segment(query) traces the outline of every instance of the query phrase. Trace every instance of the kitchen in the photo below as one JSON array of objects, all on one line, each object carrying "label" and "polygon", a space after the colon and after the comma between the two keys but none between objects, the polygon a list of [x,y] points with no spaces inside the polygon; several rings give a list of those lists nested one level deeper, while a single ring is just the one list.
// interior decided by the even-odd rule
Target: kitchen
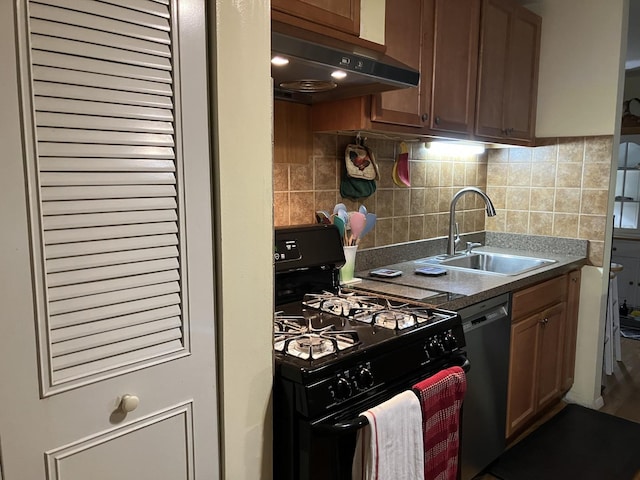
[{"label": "kitchen", "polygon": [[[270,11],[263,1],[250,2],[219,2],[210,12],[215,38],[209,53],[216,68],[212,72],[212,101],[216,107],[214,148],[215,152],[216,291],[220,318],[220,332],[218,337],[221,447],[221,460],[226,478],[269,478],[271,470],[271,425],[270,398],[272,374],[272,264],[271,260],[273,175],[269,152],[271,148],[271,87],[269,76]],[[543,2],[537,7],[544,24],[536,135],[540,137],[580,137],[579,145],[602,145],[602,136],[610,138],[617,135],[621,104],[619,100],[623,2],[605,5],[592,1],[586,9],[583,2]],[[584,267],[579,336],[575,400],[586,405],[594,405],[599,396],[601,331],[598,312],[603,312],[608,267],[602,268],[602,259],[607,257],[609,235],[596,227],[597,235],[589,238],[595,246],[594,266]],[[492,180],[492,165],[479,162],[479,178],[487,169],[487,187],[506,188],[512,186],[507,178]],[[276,215],[292,206],[290,202],[278,203],[288,187],[276,187]],[[394,155],[387,146],[388,155],[380,147],[377,152],[387,165]],[[249,305],[246,299],[248,284],[255,285]],[[12,291],[6,290],[5,304],[12,304]],[[13,214],[2,216],[16,226]],[[6,29],[6,43],[11,44],[10,29]],[[238,380],[238,365],[242,365],[243,378]],[[15,177],[6,175],[7,189]],[[501,225],[489,228],[504,231]],[[248,357],[242,353],[248,349],[252,353]],[[441,187],[453,188],[454,182]],[[10,76],[5,84],[15,81]],[[4,18],[13,18],[10,11]]]},{"label": "kitchen", "polygon": [[[392,180],[392,169],[399,152],[399,143],[404,137],[378,125],[365,141],[375,154],[381,173],[377,191],[370,197],[354,201],[342,198],[339,193],[344,147],[353,142],[358,123],[347,113],[349,109],[340,110],[340,102],[332,102],[325,108],[312,107],[311,124],[321,130],[343,130],[337,133],[314,133],[312,152],[285,159],[276,135],[276,153],[274,159],[275,225],[296,225],[315,221],[313,213],[318,210],[330,210],[338,202],[345,202],[352,212],[361,204],[379,216],[375,232],[363,238],[361,248],[378,247],[379,261],[383,261],[386,246],[446,236],[449,225],[449,202],[456,190],[471,185],[481,186],[498,203],[499,215],[485,220],[482,205],[474,202],[463,210],[465,226],[461,231],[507,232],[589,240],[589,264],[599,267],[606,263],[605,240],[611,237],[607,222],[611,173],[611,159],[615,154],[613,135],[582,135],[586,130],[567,125],[553,132],[570,131],[565,138],[548,138],[536,148],[507,148],[488,151],[487,157],[439,157],[428,150],[429,145],[419,141],[410,142],[411,187],[397,187]],[[579,394],[591,399],[585,405],[599,405],[599,380],[597,374],[589,383],[575,384],[567,398],[580,403]],[[594,343],[587,348],[579,331],[578,376],[582,375],[580,355],[588,354],[598,359],[599,344]],[[345,122],[324,120],[332,115],[331,109],[336,109],[335,118],[341,115]],[[586,279],[583,289],[595,280],[597,286],[601,279],[596,277]],[[381,265],[361,262],[361,270]],[[351,111],[358,111],[359,106],[353,101]],[[546,65],[550,72],[556,66]],[[367,138],[367,130],[359,134]],[[537,128],[542,129],[539,116]]]}]

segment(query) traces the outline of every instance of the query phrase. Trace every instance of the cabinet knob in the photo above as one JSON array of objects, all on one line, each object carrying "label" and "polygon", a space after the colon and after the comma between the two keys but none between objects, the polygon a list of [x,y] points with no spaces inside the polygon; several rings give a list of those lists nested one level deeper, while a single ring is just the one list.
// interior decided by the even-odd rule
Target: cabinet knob
[{"label": "cabinet knob", "polygon": [[421,119],[424,122],[428,121],[429,117],[429,114],[425,113],[426,114],[422,114]]},{"label": "cabinet knob", "polygon": [[549,319],[545,317],[545,318],[540,320],[539,323],[542,323],[540,324],[546,325],[549,321]]},{"label": "cabinet knob", "polygon": [[435,119],[435,124],[438,125],[440,124],[440,117],[437,116]]},{"label": "cabinet knob", "polygon": [[122,396],[120,404],[120,408],[123,412],[128,413],[134,411],[139,405],[139,397],[130,394],[126,394]]}]

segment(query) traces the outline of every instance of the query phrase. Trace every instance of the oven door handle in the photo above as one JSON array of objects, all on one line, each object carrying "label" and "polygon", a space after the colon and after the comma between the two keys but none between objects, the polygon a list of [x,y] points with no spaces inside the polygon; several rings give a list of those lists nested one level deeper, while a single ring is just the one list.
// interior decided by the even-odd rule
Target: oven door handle
[{"label": "oven door handle", "polygon": [[[367,417],[362,415],[350,420],[338,422],[331,424],[319,424],[314,426],[314,428],[321,432],[339,434],[347,433],[356,431],[368,425],[369,423]],[[462,355],[458,357],[459,362],[454,362],[447,366],[460,366],[464,372],[468,372],[470,369],[470,362],[467,357]]]},{"label": "oven door handle", "polygon": [[314,427],[318,430],[322,432],[336,434],[342,434],[356,431],[364,427],[369,424],[368,419],[363,414],[353,419],[346,421],[339,422],[332,424],[319,424]]}]

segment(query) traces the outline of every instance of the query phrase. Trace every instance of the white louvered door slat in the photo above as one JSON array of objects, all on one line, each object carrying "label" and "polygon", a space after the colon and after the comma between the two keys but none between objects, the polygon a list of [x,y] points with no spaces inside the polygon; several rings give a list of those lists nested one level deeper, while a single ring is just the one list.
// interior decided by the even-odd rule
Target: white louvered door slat
[{"label": "white louvered door slat", "polygon": [[68,69],[58,69],[46,66],[35,66],[33,70],[34,79],[41,81],[60,83],[71,85],[91,85],[97,88],[116,88],[119,90],[146,94],[161,95],[171,95],[170,84],[166,83],[139,79],[127,79],[123,78],[116,84],[114,84],[112,77],[100,72],[95,73],[91,72],[85,72]]},{"label": "white louvered door slat", "polygon": [[[146,13],[157,15],[167,19],[167,12],[166,8],[163,8],[162,5],[169,5],[168,0],[152,0],[151,2],[147,0],[127,0],[127,8],[134,9]],[[121,0],[102,0],[103,2],[115,5],[121,5]]]},{"label": "white louvered door slat", "polygon": [[174,233],[178,233],[178,228],[175,222],[160,222],[156,223],[132,225],[104,227],[99,227],[45,231],[44,238],[46,245],[70,242],[88,241],[146,235]]},{"label": "white louvered door slat", "polygon": [[50,302],[67,299],[94,295],[103,293],[117,291],[147,285],[153,285],[180,280],[176,270],[167,270],[158,272],[138,275],[122,278],[69,285],[57,287],[53,287],[48,290]]},{"label": "white louvered door slat", "polygon": [[55,273],[51,273],[47,275],[48,284],[52,287],[117,278],[166,270],[176,269],[178,265],[176,259],[165,259],[140,262],[136,262],[115,266],[99,267],[76,271]]},{"label": "white louvered door slat", "polygon": [[175,340],[146,348],[138,346],[136,350],[84,364],[75,367],[67,368],[56,368],[53,373],[52,379],[55,384],[65,382],[82,379],[86,374],[87,370],[98,373],[106,373],[112,370],[120,368],[136,362],[140,358],[152,358],[179,352],[184,349],[181,340]]},{"label": "white louvered door slat", "polygon": [[170,306],[142,312],[130,315],[126,315],[86,324],[81,324],[52,330],[51,335],[53,344],[72,339],[84,337],[103,332],[122,329],[128,326],[151,322],[168,318],[173,318],[180,319],[180,310],[177,305]]},{"label": "white louvered door slat", "polygon": [[51,273],[90,268],[101,266],[136,262],[154,259],[178,257],[178,249],[174,246],[152,248],[141,250],[124,251],[113,253],[104,253],[93,255],[88,255],[78,256],[49,260],[47,262],[47,271]]},{"label": "white louvered door slat", "polygon": [[83,100],[98,101],[107,103],[111,103],[169,109],[173,108],[170,98],[164,96],[151,94],[144,94],[113,89],[88,87],[73,85],[59,84],[50,82],[36,81],[34,84],[34,93],[39,96]]},{"label": "white louvered door slat", "polygon": [[115,33],[123,36],[144,39],[162,44],[170,44],[170,39],[168,31],[161,29],[147,27],[139,25],[135,25],[118,19],[103,17],[63,8],[59,8],[54,5],[48,5],[31,2],[30,7],[30,14],[32,19],[44,19],[64,24],[83,26],[94,31],[99,31]]},{"label": "white louvered door slat", "polygon": [[174,317],[153,322],[145,323],[138,325],[126,327],[120,329],[93,335],[88,339],[84,337],[57,342],[52,350],[52,355],[55,357],[90,349],[97,347],[102,347],[125,340],[174,329],[180,326],[180,320]]},{"label": "white louvered door slat", "polygon": [[133,172],[141,172],[145,171],[150,172],[175,172],[175,165],[173,161],[165,160],[139,159],[121,159],[115,158],[111,159],[93,158],[72,158],[50,157],[43,157],[41,160],[41,172],[53,171],[54,172],[89,172],[93,171],[106,172],[118,171]]},{"label": "white louvered door slat", "polygon": [[130,365],[140,364],[184,350],[187,333],[184,322],[180,206],[174,111],[176,107],[169,3],[146,0],[129,0],[126,5],[114,0],[33,0],[29,3],[33,98],[43,252],[44,281],[47,292],[47,342],[44,358],[49,358],[49,378],[44,390],[83,378],[100,378],[101,374]]},{"label": "white louvered door slat", "polygon": [[150,210],[146,211],[138,211],[88,214],[48,216],[44,218],[43,224],[46,230],[54,230],[87,227],[96,227],[116,225],[123,225],[173,221],[177,219],[176,212],[172,210]]},{"label": "white louvered door slat", "polygon": [[47,246],[47,259],[69,257],[98,253],[114,252],[178,244],[178,240],[175,234],[129,237],[99,241],[83,242],[75,242],[52,245]]},{"label": "white louvered door slat", "polygon": [[170,31],[168,19],[167,8],[164,9],[165,13],[161,15],[152,15],[124,7],[117,5],[110,5],[102,2],[91,0],[58,0],[54,1],[42,0],[32,1],[32,3],[52,4],[69,10],[82,12],[101,17],[125,20],[136,25],[160,29],[166,31]]},{"label": "white louvered door slat", "polygon": [[151,198],[174,197],[176,193],[174,185],[140,185],[136,186],[122,185],[113,185],[115,186],[103,187],[99,186],[47,187],[41,189],[41,193],[43,200],[47,201],[66,200],[98,200],[106,198],[118,199],[141,198]]},{"label": "white louvered door slat", "polygon": [[38,132],[39,137],[44,141],[74,142],[78,142],[90,144],[104,144],[137,145],[166,146],[173,147],[173,135],[167,135],[121,132],[113,132],[109,131],[103,132],[95,130],[66,129],[61,132],[58,128],[39,127]]},{"label": "white louvered door slat", "polygon": [[175,177],[172,172],[166,173],[162,172],[136,173],[132,172],[124,173],[110,173],[105,172],[99,173],[51,172],[45,172],[41,174],[41,184],[45,187],[51,186],[100,185],[124,185],[138,184],[143,185],[150,184],[154,185],[159,184],[171,185],[175,184]]},{"label": "white louvered door slat", "polygon": [[91,33],[93,43],[105,46],[111,46],[143,53],[161,56],[170,58],[171,54],[169,46],[161,43],[127,37],[112,33],[96,31],[87,32],[84,26],[61,25],[57,23],[35,19],[31,23],[31,32],[45,36],[82,41],[87,35],[87,33]]},{"label": "white louvered door slat", "polygon": [[168,342],[180,338],[180,330],[175,328],[171,330],[144,336],[138,336],[124,340],[114,344],[91,348],[77,352],[53,358],[53,364],[54,370],[62,369],[76,366],[114,356],[120,354],[138,350],[147,347]]},{"label": "white louvered door slat", "polygon": [[147,67],[169,71],[171,69],[170,60],[164,57],[110,47],[95,45],[87,45],[82,42],[38,35],[33,35],[33,47],[38,50],[82,57],[97,58],[117,64],[119,63],[143,67]]},{"label": "white louvered door slat", "polygon": [[130,132],[137,132],[169,134],[174,135],[173,127],[170,122],[160,121],[105,117],[101,116],[77,115],[61,113],[43,112],[37,112],[36,117],[38,125],[42,126],[91,129],[102,130],[112,130],[123,129]]},{"label": "white louvered door slat", "polygon": [[[33,64],[36,66],[41,66],[67,69],[68,70],[89,72],[116,76],[126,81],[130,79],[136,79],[154,81],[161,83],[171,83],[172,80],[170,71],[158,69],[140,67],[135,65],[119,64],[116,72],[113,67],[106,62],[84,57],[76,57],[52,52],[36,50],[32,52]],[[40,99],[39,104],[40,110],[46,110],[43,106],[45,100]],[[113,88],[118,88],[117,83]],[[123,106],[119,108],[127,108]]]},{"label": "white louvered door slat", "polygon": [[95,308],[79,312],[74,312],[51,316],[51,328],[53,329],[82,324],[99,320],[103,320],[123,315],[128,315],[137,313],[148,310],[180,304],[180,297],[176,294],[170,294],[157,297],[147,298],[113,306]]},{"label": "white louvered door slat", "polygon": [[106,306],[137,299],[151,297],[164,294],[173,293],[178,293],[180,289],[178,282],[171,282],[162,284],[135,288],[130,288],[125,290],[101,294],[96,294],[85,297],[62,300],[50,303],[50,313],[54,315],[84,310],[92,308]]},{"label": "white louvered door slat", "polygon": [[167,147],[139,146],[105,145],[87,144],[78,144],[42,142],[38,144],[42,156],[77,157],[93,157],[106,158],[110,157],[121,158],[152,159],[174,159],[174,149]]}]

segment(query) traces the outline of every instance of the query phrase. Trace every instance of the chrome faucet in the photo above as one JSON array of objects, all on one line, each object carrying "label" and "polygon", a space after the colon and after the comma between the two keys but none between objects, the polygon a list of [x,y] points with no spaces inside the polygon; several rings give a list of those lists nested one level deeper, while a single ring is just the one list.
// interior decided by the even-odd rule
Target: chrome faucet
[{"label": "chrome faucet", "polygon": [[450,255],[454,255],[456,250],[457,245],[460,241],[460,238],[457,224],[455,220],[455,210],[456,204],[459,198],[466,193],[471,192],[475,193],[481,196],[485,202],[487,216],[492,217],[496,215],[496,210],[490,198],[481,189],[474,187],[465,187],[456,193],[451,200],[450,209],[449,230],[447,254]]}]

